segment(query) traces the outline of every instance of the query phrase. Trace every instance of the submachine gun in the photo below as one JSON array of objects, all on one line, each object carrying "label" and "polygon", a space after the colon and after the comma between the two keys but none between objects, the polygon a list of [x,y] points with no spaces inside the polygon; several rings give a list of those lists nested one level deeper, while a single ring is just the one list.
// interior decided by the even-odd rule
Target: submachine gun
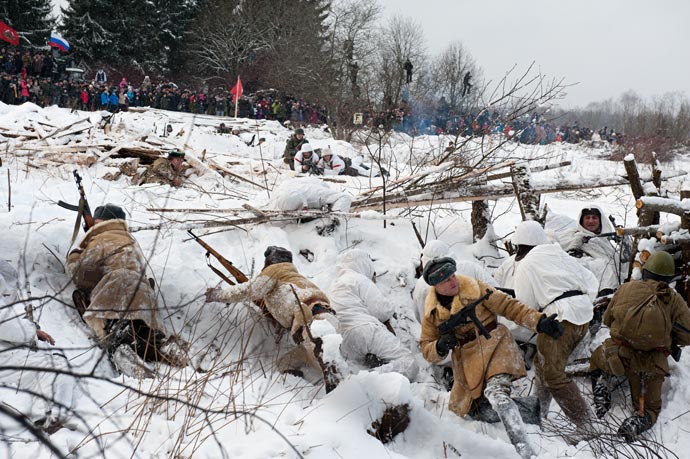
[{"label": "submachine gun", "polygon": [[493,291],[489,289],[486,289],[486,293],[476,300],[466,306],[456,313],[450,316],[450,318],[438,325],[438,329],[441,334],[451,333],[455,328],[467,324],[470,320],[476,326],[479,331],[486,339],[490,339],[491,336],[482,323],[476,316],[476,307],[490,297]]}]

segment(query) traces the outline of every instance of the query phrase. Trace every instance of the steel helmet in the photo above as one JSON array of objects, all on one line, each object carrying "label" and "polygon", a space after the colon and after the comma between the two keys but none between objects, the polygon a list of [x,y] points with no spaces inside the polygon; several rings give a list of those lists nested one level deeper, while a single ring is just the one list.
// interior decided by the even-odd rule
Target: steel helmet
[{"label": "steel helmet", "polygon": [[647,271],[658,276],[671,277],[675,276],[675,264],[672,256],[667,251],[657,251],[651,255],[643,266],[643,270]]}]

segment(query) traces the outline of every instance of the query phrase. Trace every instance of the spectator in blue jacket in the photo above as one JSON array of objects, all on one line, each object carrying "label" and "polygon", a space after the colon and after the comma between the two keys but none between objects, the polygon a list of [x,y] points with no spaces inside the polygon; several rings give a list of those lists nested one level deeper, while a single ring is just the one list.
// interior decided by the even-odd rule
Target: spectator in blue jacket
[{"label": "spectator in blue jacket", "polygon": [[109,99],[107,89],[103,89],[100,95],[100,109],[107,109]]},{"label": "spectator in blue jacket", "polygon": [[116,89],[112,89],[110,93],[108,110],[113,111],[113,112],[117,110],[119,100],[118,95],[115,90]]}]

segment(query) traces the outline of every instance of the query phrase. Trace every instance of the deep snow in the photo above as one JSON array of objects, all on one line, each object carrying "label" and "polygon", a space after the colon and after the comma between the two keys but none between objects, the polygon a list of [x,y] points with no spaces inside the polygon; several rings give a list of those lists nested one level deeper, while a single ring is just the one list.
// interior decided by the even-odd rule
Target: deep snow
[{"label": "deep snow", "polygon": [[[75,457],[142,458],[187,457],[297,457],[297,453],[310,458],[396,457],[423,458],[457,457],[455,451],[472,458],[518,457],[501,426],[460,419],[446,409],[448,395],[434,379],[434,371],[418,352],[419,324],[415,321],[411,296],[420,250],[408,218],[389,220],[385,229],[378,213],[368,212],[368,218],[343,218],[333,234],[319,237],[315,228],[325,222],[266,224],[229,229],[203,238],[250,277],[259,272],[267,245],[283,245],[293,252],[297,268],[327,293],[335,275],[335,259],[340,252],[353,245],[368,252],[375,261],[378,287],[397,305],[397,319],[392,322],[402,340],[414,351],[422,371],[413,384],[398,374],[375,374],[343,360],[338,353],[339,337],[314,325],[314,335],[325,335],[326,353],[348,377],[333,393],[326,395],[322,386],[273,372],[272,362],[285,342],[276,343],[273,333],[252,306],[242,305],[203,304],[203,292],[220,281],[205,265],[204,250],[188,238],[185,227],[201,221],[231,218],[231,214],[167,213],[146,210],[152,208],[240,208],[244,202],[260,208],[270,202],[269,193],[244,181],[225,179],[209,169],[177,191],[161,185],[131,186],[126,176],[112,182],[101,178],[116,169],[101,162],[80,170],[92,209],[108,201],[125,207],[132,230],[162,224],[162,230],[143,229],[134,233],[148,259],[160,291],[159,304],[165,311],[168,329],[192,343],[193,364],[205,370],[160,368],[161,378],[141,381],[114,375],[106,362],[97,363],[100,354],[71,306],[71,286],[62,266],[68,250],[76,215],[55,205],[58,199],[75,203],[78,198],[70,164],[39,168],[28,166],[26,153],[13,154],[18,139],[3,139],[0,202],[7,203],[8,187],[4,180],[9,171],[12,207],[2,206],[0,225],[3,258],[18,269],[21,298],[31,295],[41,327],[50,333],[80,374],[96,367],[95,374],[105,379],[83,377],[75,384],[78,419],[73,419],[76,431],[64,429],[49,437],[60,450]],[[236,173],[272,189],[293,176],[282,163],[282,150],[290,132],[276,122],[198,117],[177,113],[152,111],[116,114],[113,126],[129,142],[139,135],[161,133],[167,121],[175,128],[168,144],[184,147],[192,157],[225,163]],[[502,153],[508,158],[533,159],[535,164],[572,160],[572,166],[538,174],[540,184],[564,178],[603,177],[622,172],[622,164],[601,159],[607,152],[578,146],[556,144],[547,146],[511,146]],[[652,435],[681,458],[690,445],[688,402],[690,398],[690,357],[685,353],[680,363],[671,362],[671,373],[664,386],[664,407]],[[422,233],[446,241],[457,258],[478,258],[490,271],[501,262],[485,240],[473,245],[468,203],[452,205],[454,213],[436,209],[429,219],[415,219]],[[633,197],[625,186],[590,191],[543,195],[552,213],[574,217],[582,204],[595,202],[627,227],[635,224]],[[31,120],[46,121],[58,127],[87,116],[96,124],[100,115],[27,105],[0,107],[0,126],[21,128]],[[449,139],[433,136],[414,138],[395,134],[384,152],[401,177],[408,174],[405,164],[411,152],[422,157],[432,150],[441,151]],[[388,404],[409,403],[412,421],[406,432],[385,446],[365,432]],[[597,457],[585,443],[572,447],[546,428],[526,427],[540,457]],[[13,430],[15,437],[0,438],[5,457],[46,458],[51,454],[27,432]],[[521,218],[514,199],[502,199],[491,206],[497,236],[510,234]],[[367,148],[333,140],[325,130],[311,128],[305,134],[317,148],[328,146],[341,156],[367,155]],[[216,134],[214,127],[222,121],[267,138],[261,149],[247,146],[234,136]],[[325,182],[329,187],[352,195],[381,183],[379,178],[345,178],[342,183]],[[29,414],[31,402],[1,391],[2,400]],[[627,414],[626,398],[618,394],[612,416],[622,417]],[[666,168],[688,170],[688,158],[679,158]],[[531,385],[529,379],[515,382],[515,392],[527,393]],[[683,178],[670,181],[666,189],[677,193]],[[313,262],[297,254],[304,249],[313,252]],[[590,398],[587,380],[580,380],[583,391]],[[9,428],[11,423],[4,417],[1,424]],[[214,230],[196,230],[200,236]]]}]

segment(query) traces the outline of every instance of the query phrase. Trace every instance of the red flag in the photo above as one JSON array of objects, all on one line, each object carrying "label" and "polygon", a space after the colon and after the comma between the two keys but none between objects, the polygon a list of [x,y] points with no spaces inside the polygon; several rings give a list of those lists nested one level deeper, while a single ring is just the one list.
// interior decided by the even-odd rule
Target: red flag
[{"label": "red flag", "polygon": [[233,99],[233,103],[237,103],[238,100],[241,96],[243,92],[243,87],[239,75],[238,76],[237,82],[236,84],[230,91],[230,93],[234,95]]},{"label": "red flag", "polygon": [[0,20],[0,39],[9,43],[15,46],[19,45],[19,37],[16,31],[5,23]]}]

